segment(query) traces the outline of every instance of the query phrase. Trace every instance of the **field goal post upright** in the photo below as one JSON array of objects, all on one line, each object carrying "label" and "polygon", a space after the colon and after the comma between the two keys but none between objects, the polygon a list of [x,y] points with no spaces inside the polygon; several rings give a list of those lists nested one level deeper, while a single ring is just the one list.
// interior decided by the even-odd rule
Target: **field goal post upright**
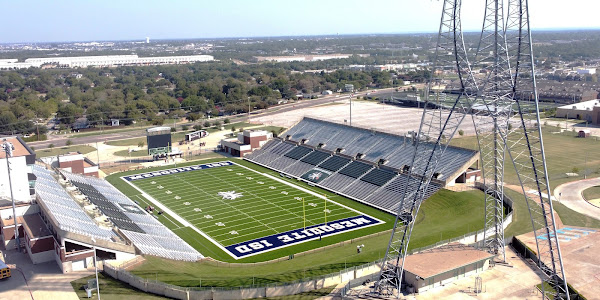
[{"label": "field goal post upright", "polygon": [[[409,169],[407,183],[398,204],[395,223],[391,235],[379,278],[375,283],[372,293],[378,296],[400,296],[404,269],[404,259],[408,253],[408,247],[415,219],[430,181],[435,178],[438,161],[466,115],[471,115],[479,145],[485,181],[484,244],[491,253],[500,254],[505,261],[503,220],[504,176],[504,164],[507,153],[512,162],[526,200],[532,222],[538,253],[538,267],[543,271],[542,288],[546,295],[552,294],[557,299],[570,299],[557,236],[544,154],[535,77],[527,0],[487,0],[481,39],[473,64],[487,64],[487,75],[482,78],[474,78],[463,39],[460,18],[461,0],[444,0],[435,58],[426,96],[426,101],[419,130],[412,142],[416,149]],[[458,95],[453,103],[441,103],[438,97],[431,102],[428,98],[433,85],[441,85],[444,71],[453,70],[458,74],[460,86],[454,89],[454,94]],[[525,186],[535,187],[535,198],[525,191]],[[505,19],[504,2],[508,2]],[[553,288],[547,292],[546,283]],[[535,115],[534,122],[527,114]],[[525,100],[533,98],[534,102]]]}]

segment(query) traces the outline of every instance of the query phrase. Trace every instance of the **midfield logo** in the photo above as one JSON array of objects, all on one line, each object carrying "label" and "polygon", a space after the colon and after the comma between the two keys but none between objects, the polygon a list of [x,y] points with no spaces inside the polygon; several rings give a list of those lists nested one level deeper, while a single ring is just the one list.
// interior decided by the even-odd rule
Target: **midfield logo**
[{"label": "midfield logo", "polygon": [[322,174],[321,172],[317,172],[313,173],[308,176],[310,180],[316,181],[320,179],[319,178],[323,175]]},{"label": "midfield logo", "polygon": [[229,200],[233,200],[237,198],[239,198],[243,196],[242,193],[237,193],[234,191],[228,191],[226,192],[218,192],[218,195],[222,197],[224,199]]}]

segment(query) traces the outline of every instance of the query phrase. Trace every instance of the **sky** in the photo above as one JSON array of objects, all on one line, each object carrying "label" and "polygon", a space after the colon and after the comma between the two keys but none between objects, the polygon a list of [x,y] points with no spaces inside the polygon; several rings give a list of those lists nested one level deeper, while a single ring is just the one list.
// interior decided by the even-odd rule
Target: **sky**
[{"label": "sky", "polygon": [[[441,14],[442,0],[298,0],[294,1],[284,0],[122,0],[0,0],[3,13],[0,19],[0,43],[68,41],[143,40],[147,37],[151,39],[181,39],[233,37],[250,37],[349,34],[371,34],[437,32]],[[529,0],[531,27],[537,29],[600,28],[600,19],[596,16],[600,10],[600,0]],[[463,0],[462,22],[464,31],[480,31],[485,0]]]}]

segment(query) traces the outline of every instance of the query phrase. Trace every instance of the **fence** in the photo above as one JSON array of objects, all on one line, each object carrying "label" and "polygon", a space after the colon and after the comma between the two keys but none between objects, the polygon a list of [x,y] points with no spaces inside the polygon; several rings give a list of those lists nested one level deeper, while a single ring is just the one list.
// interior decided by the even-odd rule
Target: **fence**
[{"label": "fence", "polygon": [[[364,283],[368,280],[373,281],[377,279],[383,259],[358,266],[343,269],[337,272],[325,275],[300,279],[292,282],[257,285],[242,287],[182,287],[165,283],[155,280],[142,278],[127,271],[130,267],[142,262],[144,258],[136,258],[119,266],[105,265],[104,272],[113,278],[127,283],[136,288],[146,292],[177,299],[243,299],[284,296],[297,294],[340,284],[344,282],[349,282],[337,291],[342,296],[346,296],[349,290]],[[458,241],[479,247],[483,234],[483,230],[465,234],[465,235],[441,241],[435,244],[420,248],[412,249],[408,254],[413,254],[454,242]],[[249,264],[237,264],[212,261],[216,264],[239,267]],[[337,247],[360,239],[353,240],[331,245],[326,247]],[[505,227],[512,221],[512,213],[505,218]],[[303,255],[324,249],[315,249],[295,255]],[[287,257],[271,261],[257,264],[263,264],[288,259]],[[369,236],[389,233],[389,231],[377,233]]]}]

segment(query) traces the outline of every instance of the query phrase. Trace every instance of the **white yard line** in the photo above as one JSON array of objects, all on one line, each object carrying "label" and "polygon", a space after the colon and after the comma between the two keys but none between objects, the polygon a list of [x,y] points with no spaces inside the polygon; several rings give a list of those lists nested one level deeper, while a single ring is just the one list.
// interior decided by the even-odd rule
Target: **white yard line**
[{"label": "white yard line", "polygon": [[[182,228],[178,225],[165,215],[164,217],[170,222],[177,227],[176,229]],[[139,200],[140,198],[140,200],[145,202],[145,201],[141,199],[139,195],[135,195]]]},{"label": "white yard line", "polygon": [[[236,165],[249,170],[267,177],[271,179],[292,187],[322,199],[324,199],[335,204],[355,212],[362,216],[366,214],[357,210],[347,206],[334,201],[330,199],[323,195],[319,194],[315,192],[299,186],[295,185],[294,184],[276,177],[269,174],[259,172],[245,166],[232,162]],[[385,222],[374,217],[369,215],[370,217],[383,223]]]},{"label": "white yard line", "polygon": [[[226,253],[235,259],[240,259],[228,250],[221,244],[185,219],[180,216],[160,202],[155,199],[128,180],[124,180],[124,176],[120,178],[137,190],[149,201],[171,216],[185,226],[189,227],[210,241]],[[262,173],[245,166],[229,161],[235,165],[241,167],[250,171],[291,187],[297,190],[301,191],[332,203],[340,207],[342,207],[361,215],[366,215],[381,223],[367,226],[365,228],[377,225],[383,224],[386,222],[342,204],[332,200],[321,194],[294,184],[266,173]],[[300,243],[296,243],[273,249],[269,251],[285,248],[290,246],[297,245],[316,239],[317,238],[313,238]],[[348,231],[332,234],[335,235],[350,232]],[[254,220],[262,224],[268,228],[270,227],[257,220]],[[263,253],[262,252],[249,255],[252,256]],[[357,228],[349,231],[354,231],[362,228]],[[187,186],[191,184],[186,181]],[[261,197],[254,195],[264,200],[266,200]]]},{"label": "white yard line", "polygon": [[144,196],[147,200],[151,202],[158,207],[163,211],[166,212],[183,225],[191,228],[198,233],[210,241],[215,245],[228,254],[236,259],[238,259],[234,254],[229,251],[222,245],[199,229],[184,219],[167,207],[140,189],[129,181],[121,177],[121,179],[140,192],[142,196]]}]

